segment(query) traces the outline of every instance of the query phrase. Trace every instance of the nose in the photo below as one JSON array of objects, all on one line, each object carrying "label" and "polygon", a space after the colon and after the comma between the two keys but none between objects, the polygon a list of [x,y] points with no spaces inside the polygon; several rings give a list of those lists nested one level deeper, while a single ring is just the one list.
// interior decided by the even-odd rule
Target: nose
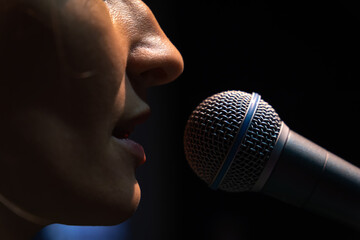
[{"label": "nose", "polygon": [[145,12],[146,16],[139,19],[137,23],[137,27],[133,37],[127,62],[127,73],[131,81],[136,81],[136,85],[140,85],[147,87],[168,83],[176,79],[183,71],[184,66],[183,59],[180,53],[174,45],[170,41],[160,27],[151,11],[147,7]]}]

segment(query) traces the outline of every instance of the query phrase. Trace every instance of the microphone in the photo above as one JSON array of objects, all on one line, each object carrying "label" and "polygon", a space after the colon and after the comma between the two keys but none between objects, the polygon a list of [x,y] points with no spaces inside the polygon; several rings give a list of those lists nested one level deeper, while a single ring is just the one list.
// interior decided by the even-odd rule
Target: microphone
[{"label": "microphone", "polygon": [[289,129],[270,105],[261,99],[260,95],[256,93],[251,94],[240,91],[226,91],[214,95],[206,99],[194,110],[189,118],[185,129],[184,142],[185,156],[190,166],[199,178],[206,182],[213,189],[218,189],[230,192],[241,192],[246,191],[259,192],[271,196],[289,204],[307,209],[340,221],[356,228],[360,228],[360,169]]}]

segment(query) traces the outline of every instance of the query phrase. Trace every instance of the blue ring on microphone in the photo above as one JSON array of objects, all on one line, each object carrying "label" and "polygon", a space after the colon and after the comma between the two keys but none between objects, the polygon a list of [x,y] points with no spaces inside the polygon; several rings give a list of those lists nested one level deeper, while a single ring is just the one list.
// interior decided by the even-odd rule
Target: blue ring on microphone
[{"label": "blue ring on microphone", "polygon": [[235,158],[235,157],[242,142],[252,121],[261,99],[260,95],[256,93],[253,93],[249,105],[248,109],[246,113],[243,121],[240,126],[239,131],[236,137],[234,142],[229,151],[226,158],[216,176],[214,180],[210,186],[211,189],[216,190],[221,183],[226,174]]}]

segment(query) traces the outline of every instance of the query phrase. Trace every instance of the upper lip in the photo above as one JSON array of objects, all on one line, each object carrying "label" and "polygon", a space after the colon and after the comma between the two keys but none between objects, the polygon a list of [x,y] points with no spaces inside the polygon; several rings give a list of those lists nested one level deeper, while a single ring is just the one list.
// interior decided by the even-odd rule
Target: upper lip
[{"label": "upper lip", "polygon": [[113,136],[120,139],[124,139],[128,138],[131,133],[133,132],[135,127],[140,124],[146,121],[148,118],[150,114],[150,110],[149,110],[142,112],[139,114],[133,117],[132,117],[125,121],[118,121],[115,125],[112,131],[112,136]]}]

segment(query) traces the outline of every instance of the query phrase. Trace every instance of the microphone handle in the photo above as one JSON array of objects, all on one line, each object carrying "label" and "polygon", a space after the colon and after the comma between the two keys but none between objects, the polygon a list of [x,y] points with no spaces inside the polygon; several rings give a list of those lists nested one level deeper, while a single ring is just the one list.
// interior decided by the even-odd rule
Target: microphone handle
[{"label": "microphone handle", "polygon": [[284,143],[282,151],[277,161],[275,166],[266,182],[260,191],[265,194],[273,197],[295,206],[302,207],[340,221],[360,230],[360,169],[350,163],[331,153],[314,143],[294,132],[290,130],[284,133],[288,134],[287,139]]}]

